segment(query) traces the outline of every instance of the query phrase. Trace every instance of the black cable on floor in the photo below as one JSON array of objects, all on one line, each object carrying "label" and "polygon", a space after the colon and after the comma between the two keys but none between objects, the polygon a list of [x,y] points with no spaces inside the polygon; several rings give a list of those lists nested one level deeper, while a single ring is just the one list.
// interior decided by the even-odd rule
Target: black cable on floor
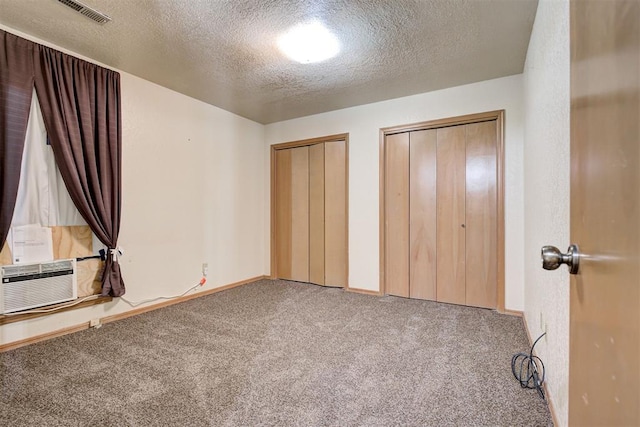
[{"label": "black cable on floor", "polygon": [[529,353],[517,353],[512,358],[511,364],[513,375],[519,382],[522,388],[536,389],[541,398],[546,401],[543,386],[545,376],[545,371],[543,361],[532,353],[537,342],[547,333],[545,332],[536,339],[531,348]]}]

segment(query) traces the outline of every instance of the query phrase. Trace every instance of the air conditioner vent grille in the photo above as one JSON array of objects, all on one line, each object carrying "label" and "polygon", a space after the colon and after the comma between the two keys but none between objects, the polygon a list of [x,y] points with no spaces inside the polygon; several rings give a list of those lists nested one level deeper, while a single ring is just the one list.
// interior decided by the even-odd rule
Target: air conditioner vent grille
[{"label": "air conditioner vent grille", "polygon": [[59,0],[57,1],[71,8],[77,12],[87,17],[100,24],[104,24],[112,20],[108,15],[107,15],[78,1],[74,0]]},{"label": "air conditioner vent grille", "polygon": [[42,306],[54,304],[75,299],[77,298],[76,259],[68,259],[42,263],[18,265],[7,265],[0,267],[0,314],[12,313]]},{"label": "air conditioner vent grille", "polygon": [[22,281],[3,284],[4,300],[4,312],[7,313],[67,301],[73,298],[74,285],[71,274],[59,276],[37,279],[33,279],[26,282]]}]

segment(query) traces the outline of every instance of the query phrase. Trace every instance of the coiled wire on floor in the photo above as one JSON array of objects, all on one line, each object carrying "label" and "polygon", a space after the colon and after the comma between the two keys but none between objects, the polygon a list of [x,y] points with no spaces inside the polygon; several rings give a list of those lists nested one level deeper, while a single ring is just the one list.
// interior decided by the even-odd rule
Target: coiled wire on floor
[{"label": "coiled wire on floor", "polygon": [[521,388],[536,389],[538,393],[543,400],[546,400],[544,390],[542,386],[545,378],[545,370],[544,365],[541,359],[533,354],[534,348],[537,343],[546,333],[546,331],[536,339],[531,348],[529,353],[525,353],[521,352],[516,354],[512,357],[511,365],[513,376],[519,381]]}]

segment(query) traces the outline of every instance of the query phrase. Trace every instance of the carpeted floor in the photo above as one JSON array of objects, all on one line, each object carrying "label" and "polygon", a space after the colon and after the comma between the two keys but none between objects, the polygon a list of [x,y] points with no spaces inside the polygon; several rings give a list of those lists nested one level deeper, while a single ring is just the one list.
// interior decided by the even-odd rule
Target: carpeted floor
[{"label": "carpeted floor", "polygon": [[526,334],[520,318],[498,314],[494,311],[392,297],[374,297],[300,283],[265,280],[165,308],[93,329],[0,354],[0,425],[13,426],[452,426],[552,426],[548,408],[535,391],[521,389],[509,370],[512,353],[528,349]]}]

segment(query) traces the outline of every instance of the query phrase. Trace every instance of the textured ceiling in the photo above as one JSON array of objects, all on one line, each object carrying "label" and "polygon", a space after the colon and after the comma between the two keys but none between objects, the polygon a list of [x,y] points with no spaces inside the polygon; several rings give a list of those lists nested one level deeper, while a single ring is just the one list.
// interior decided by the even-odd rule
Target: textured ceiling
[{"label": "textured ceiling", "polygon": [[[261,123],[267,123],[515,74],[522,72],[538,0],[170,0],[81,0],[85,4],[108,14],[113,20],[105,25],[97,24],[55,0],[0,0],[0,23],[127,72]],[[337,57],[321,63],[299,65],[284,57],[276,47],[276,38],[291,26],[314,18],[321,20],[340,40],[343,48]]]}]

